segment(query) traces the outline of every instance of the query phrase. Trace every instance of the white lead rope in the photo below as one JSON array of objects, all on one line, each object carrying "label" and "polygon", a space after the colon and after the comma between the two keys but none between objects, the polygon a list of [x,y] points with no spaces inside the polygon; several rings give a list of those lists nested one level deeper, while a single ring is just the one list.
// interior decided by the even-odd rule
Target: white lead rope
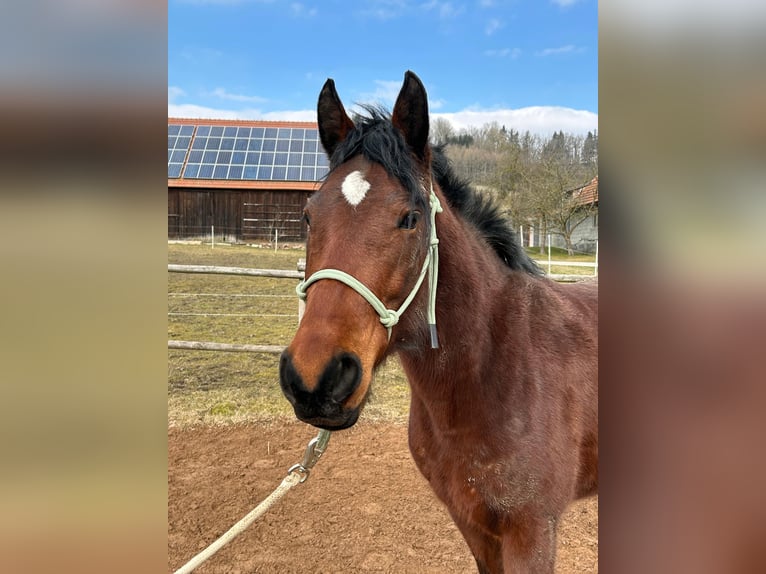
[{"label": "white lead rope", "polygon": [[285,477],[277,489],[255,508],[215,541],[174,573],[175,574],[189,574],[210,558],[222,548],[246,529],[284,495],[291,488],[301,482],[301,476],[294,472]]},{"label": "white lead rope", "polygon": [[288,474],[270,495],[226,532],[206,548],[191,559],[183,566],[174,572],[174,574],[189,574],[193,571],[246,529],[289,491],[294,486],[306,481],[312,468],[317,462],[325,450],[330,437],[330,431],[320,430],[318,436],[311,440],[308,445],[302,462],[295,465],[289,469]]}]

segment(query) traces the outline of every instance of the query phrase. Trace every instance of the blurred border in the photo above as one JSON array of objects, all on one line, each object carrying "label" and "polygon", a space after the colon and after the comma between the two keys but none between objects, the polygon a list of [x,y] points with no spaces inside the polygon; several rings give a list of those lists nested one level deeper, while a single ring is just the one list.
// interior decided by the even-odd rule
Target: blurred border
[{"label": "blurred border", "polygon": [[766,374],[762,358],[766,333],[766,259],[763,254],[766,207],[766,145],[765,6],[750,2],[616,2],[600,5],[600,183],[603,190],[600,283],[601,292],[600,417],[602,443],[600,509],[600,568],[606,572],[754,572],[766,570],[766,495],[766,460],[762,437],[766,436]]},{"label": "blurred border", "polygon": [[165,4],[120,0],[104,3],[47,0],[7,5],[0,26],[0,174],[0,241],[2,321],[0,352],[3,415],[0,419],[0,509],[0,572],[156,572],[166,570],[166,174],[162,160],[165,152],[167,16]]},{"label": "blurred border", "polygon": [[[2,389],[0,501],[0,572],[151,572],[166,569],[166,174],[163,162],[167,95],[165,6],[124,0],[102,3],[51,1],[9,5],[0,26],[0,117],[2,121],[0,227],[2,326]],[[764,241],[766,129],[764,63],[766,10],[755,2],[608,2],[600,8],[600,181],[603,191],[601,261],[601,429],[600,568],[606,572],[754,572],[766,570],[766,464],[762,439],[766,434]]]}]

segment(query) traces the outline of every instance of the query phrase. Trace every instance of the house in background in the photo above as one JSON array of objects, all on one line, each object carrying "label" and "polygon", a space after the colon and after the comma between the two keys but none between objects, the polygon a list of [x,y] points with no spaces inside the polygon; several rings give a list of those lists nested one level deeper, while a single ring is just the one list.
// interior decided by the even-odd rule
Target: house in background
[{"label": "house in background", "polygon": [[575,247],[579,251],[584,251],[590,253],[595,252],[598,241],[598,217],[599,185],[598,176],[595,176],[589,183],[582,187],[573,190],[573,196],[577,199],[579,204],[588,208],[590,212],[587,218],[582,221],[574,230],[572,236],[572,241]]},{"label": "house in background", "polygon": [[[569,232],[572,246],[575,252],[588,253],[593,253],[597,252],[598,234],[598,175],[588,183],[580,187],[564,192],[575,201],[575,210],[573,214],[569,219],[567,231]],[[563,233],[545,229],[540,223],[531,220],[519,226],[519,236],[524,247],[533,247],[548,246],[548,237],[550,237],[550,246],[563,249],[567,248]]]},{"label": "house in background", "polygon": [[[598,240],[598,176],[595,176],[590,182],[580,187],[571,190],[567,192],[580,208],[570,220],[568,230],[572,246],[576,252],[589,253],[595,253]],[[566,243],[563,236],[559,233],[555,233],[550,235],[552,247],[566,248]]]}]

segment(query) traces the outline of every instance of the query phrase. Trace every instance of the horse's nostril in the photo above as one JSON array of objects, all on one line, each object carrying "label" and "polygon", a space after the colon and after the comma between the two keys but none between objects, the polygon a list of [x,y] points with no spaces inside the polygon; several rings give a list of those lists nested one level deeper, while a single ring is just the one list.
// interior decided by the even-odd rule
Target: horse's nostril
[{"label": "horse's nostril", "polygon": [[351,396],[358,386],[361,380],[362,369],[359,359],[353,354],[345,353],[332,359],[332,365],[326,370],[326,380],[328,392],[331,399],[338,403],[342,403],[346,399]]},{"label": "horse's nostril", "polygon": [[285,351],[280,358],[280,385],[286,398],[294,406],[298,405],[303,409],[337,409],[347,399],[351,396],[360,384],[362,376],[362,368],[360,359],[352,353],[344,353],[337,355],[329,360],[318,382],[313,389],[309,389],[296,369],[291,356]]},{"label": "horse's nostril", "polygon": [[295,404],[295,399],[294,388],[303,386],[301,379],[294,367],[290,358],[287,352],[283,352],[280,358],[280,364],[279,368],[280,374],[280,385],[286,397],[291,404]]}]

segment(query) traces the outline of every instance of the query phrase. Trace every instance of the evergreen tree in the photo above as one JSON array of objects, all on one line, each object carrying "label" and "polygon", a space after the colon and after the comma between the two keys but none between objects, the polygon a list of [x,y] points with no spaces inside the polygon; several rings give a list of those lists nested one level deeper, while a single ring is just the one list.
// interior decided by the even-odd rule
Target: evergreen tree
[{"label": "evergreen tree", "polygon": [[589,131],[583,144],[582,162],[588,166],[593,167],[597,166],[598,160],[598,143],[597,132],[595,133]]}]

